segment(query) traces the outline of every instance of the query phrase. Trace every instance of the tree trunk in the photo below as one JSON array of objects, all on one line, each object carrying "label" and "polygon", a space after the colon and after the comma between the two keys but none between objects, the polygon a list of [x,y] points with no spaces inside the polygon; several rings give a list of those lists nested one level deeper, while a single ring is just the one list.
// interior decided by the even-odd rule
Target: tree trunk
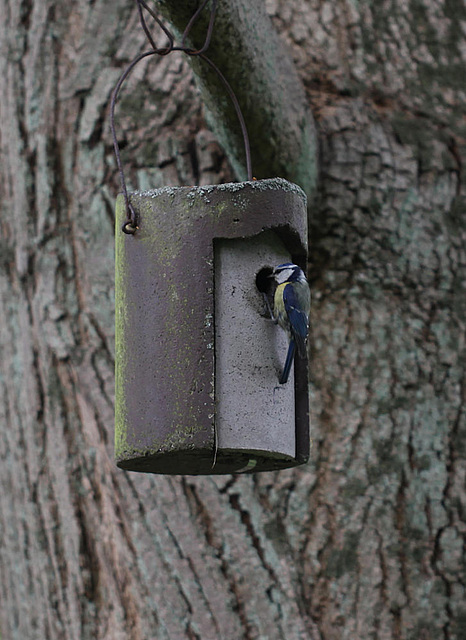
[{"label": "tree trunk", "polygon": [[[321,160],[316,195],[310,204],[310,277],[313,294],[310,341],[312,450],[309,464],[289,471],[222,477],[164,477],[122,472],[113,463],[113,205],[119,187],[108,124],[108,107],[112,88],[128,61],[147,48],[135,8],[129,0],[60,3],[49,0],[0,0],[0,139],[1,143],[0,346],[0,636],[2,640],[178,640],[182,639],[461,640],[466,637],[465,562],[466,509],[465,320],[466,217],[462,169],[465,157],[464,82],[465,71],[464,8],[457,2],[374,3],[269,0],[264,4],[298,71],[318,127]],[[123,89],[116,113],[129,189],[185,184],[210,184],[235,178],[225,156],[204,123],[202,103],[185,56],[176,54],[140,63]],[[252,139],[267,147],[268,131],[254,129]]]}]

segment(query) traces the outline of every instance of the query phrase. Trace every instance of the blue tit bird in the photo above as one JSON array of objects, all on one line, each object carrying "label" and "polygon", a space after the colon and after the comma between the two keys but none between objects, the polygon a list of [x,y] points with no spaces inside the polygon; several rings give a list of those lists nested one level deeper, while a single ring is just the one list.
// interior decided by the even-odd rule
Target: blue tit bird
[{"label": "blue tit bird", "polygon": [[271,275],[277,284],[274,296],[274,312],[275,320],[287,334],[289,339],[289,347],[283,371],[279,380],[280,384],[285,384],[288,379],[296,348],[301,358],[307,358],[306,344],[309,328],[310,298],[310,291],[308,283],[304,274],[300,267],[292,263],[286,263],[276,266]]}]

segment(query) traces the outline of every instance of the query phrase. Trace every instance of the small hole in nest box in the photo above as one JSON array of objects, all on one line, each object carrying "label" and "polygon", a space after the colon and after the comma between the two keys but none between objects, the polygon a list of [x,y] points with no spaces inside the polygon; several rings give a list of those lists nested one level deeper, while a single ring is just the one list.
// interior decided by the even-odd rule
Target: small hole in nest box
[{"label": "small hole in nest box", "polygon": [[268,295],[273,292],[274,286],[274,280],[270,277],[273,272],[273,267],[266,266],[259,270],[256,276],[256,286],[260,293],[265,293]]},{"label": "small hole in nest box", "polygon": [[273,272],[273,267],[267,266],[259,270],[256,276],[256,287],[263,297],[267,308],[267,316],[272,317],[273,302],[276,285],[274,278],[270,277]]}]

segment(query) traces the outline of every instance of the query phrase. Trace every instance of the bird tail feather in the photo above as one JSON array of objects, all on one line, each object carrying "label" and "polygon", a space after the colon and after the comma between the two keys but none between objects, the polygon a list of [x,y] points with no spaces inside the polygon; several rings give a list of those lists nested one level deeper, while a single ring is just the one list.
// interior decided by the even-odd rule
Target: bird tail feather
[{"label": "bird tail feather", "polygon": [[279,380],[279,384],[285,384],[288,380],[289,375],[293,361],[296,347],[293,337],[290,341],[287,355],[283,371]]}]

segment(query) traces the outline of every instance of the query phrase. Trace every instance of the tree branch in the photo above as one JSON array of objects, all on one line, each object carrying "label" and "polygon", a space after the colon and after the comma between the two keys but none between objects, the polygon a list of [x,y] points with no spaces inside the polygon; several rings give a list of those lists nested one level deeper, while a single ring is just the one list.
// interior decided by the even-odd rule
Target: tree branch
[{"label": "tree branch", "polygon": [[[225,76],[237,97],[245,118],[251,144],[253,175],[258,178],[282,176],[298,184],[310,195],[316,182],[317,167],[316,152],[317,146],[315,128],[302,84],[289,54],[285,49],[266,14],[262,0],[227,0],[219,3],[210,46],[206,54]],[[238,177],[243,180],[246,176],[244,145],[234,108],[220,80],[204,61],[191,57],[191,64],[208,111],[208,121],[223,146]],[[196,0],[160,0],[157,8],[178,34],[182,33],[198,4]],[[209,14],[207,8],[191,31],[192,47],[202,46],[205,36]]]}]

